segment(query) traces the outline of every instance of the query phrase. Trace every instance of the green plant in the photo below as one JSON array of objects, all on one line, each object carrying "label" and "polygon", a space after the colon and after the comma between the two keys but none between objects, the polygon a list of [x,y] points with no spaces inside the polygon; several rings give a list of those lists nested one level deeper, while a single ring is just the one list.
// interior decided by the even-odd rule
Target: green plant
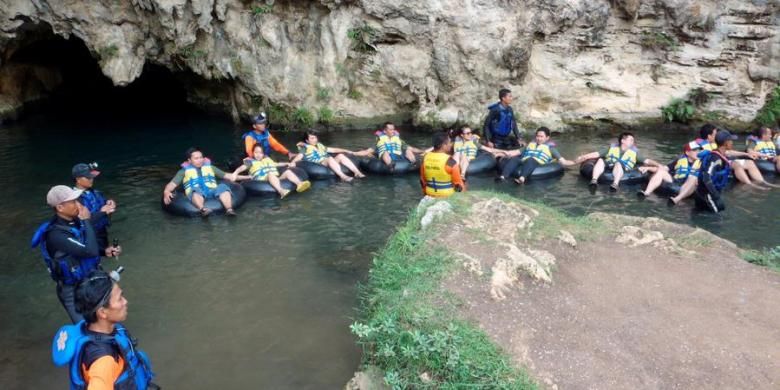
[{"label": "green plant", "polygon": [[333,121],[334,113],[332,109],[326,106],[324,106],[319,108],[318,113],[318,120],[320,123],[327,124]]},{"label": "green plant", "polygon": [[312,113],[306,107],[300,107],[293,111],[291,117],[291,122],[304,127],[308,127],[314,124],[314,117]]},{"label": "green plant", "polygon": [[758,111],[754,121],[760,125],[769,126],[777,125],[780,120],[780,86],[776,86],[767,96],[764,106]]},{"label": "green plant", "polygon": [[252,12],[255,16],[260,15],[271,13],[273,10],[273,4],[267,4],[263,5],[257,4],[251,7]]},{"label": "green plant", "polygon": [[363,96],[361,92],[354,88],[350,88],[347,94],[347,96],[349,99],[356,100],[361,100]]},{"label": "green plant", "polygon": [[780,272],[780,245],[773,248],[765,249],[759,251],[755,250],[749,250],[742,253],[742,257],[747,261],[754,264],[768,267],[776,271]]},{"label": "green plant", "polygon": [[178,50],[178,54],[183,58],[188,59],[196,59],[200,58],[205,57],[207,53],[203,50],[199,49],[196,49],[194,44],[182,48]]},{"label": "green plant", "polygon": [[657,32],[643,31],[639,43],[643,48],[654,50],[660,50],[673,51],[678,49],[679,44],[673,35],[668,34],[664,32]]},{"label": "green plant", "polygon": [[340,76],[346,78],[349,74],[347,69],[345,65],[340,63],[336,63],[335,66],[336,73]]},{"label": "green plant", "polygon": [[119,50],[117,46],[113,44],[109,45],[101,48],[97,50],[97,52],[101,59],[107,59],[113,57],[117,55]]},{"label": "green plant", "polygon": [[509,360],[489,339],[485,333],[473,325],[455,318],[455,301],[442,294],[439,288],[442,280],[459,265],[445,248],[428,242],[431,229],[421,230],[417,216],[412,212],[407,223],[398,230],[374,259],[367,284],[361,287],[361,318],[349,327],[363,350],[364,362],[378,367],[385,372],[384,381],[394,389],[418,388],[437,389],[531,389],[536,387],[524,372],[512,366]]},{"label": "green plant", "polygon": [[284,105],[277,103],[271,103],[267,111],[269,119],[275,123],[282,124],[287,124],[291,122],[291,116],[292,112],[290,108]]},{"label": "green plant", "polygon": [[667,122],[673,122],[688,123],[695,113],[695,107],[687,99],[677,98],[671,101],[668,105],[661,108],[662,115]]},{"label": "green plant", "polygon": [[318,100],[321,101],[326,102],[330,100],[331,93],[331,89],[330,88],[318,86],[317,89],[316,95]]},{"label": "green plant", "polygon": [[365,23],[361,26],[355,27],[348,30],[347,33],[348,38],[352,41],[352,49],[361,52],[377,51],[374,43],[380,34],[377,30]]}]

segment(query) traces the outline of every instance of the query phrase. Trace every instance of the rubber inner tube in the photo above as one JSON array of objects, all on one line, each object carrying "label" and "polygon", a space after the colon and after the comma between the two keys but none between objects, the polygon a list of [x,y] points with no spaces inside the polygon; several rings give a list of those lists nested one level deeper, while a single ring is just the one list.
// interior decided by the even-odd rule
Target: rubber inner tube
[{"label": "rubber inner tube", "polygon": [[767,160],[755,160],[755,163],[758,168],[762,173],[774,174],[778,173],[776,171],[776,167],[774,162]]},{"label": "rubber inner tube", "polygon": [[679,184],[674,181],[670,183],[668,182],[663,182],[655,191],[656,195],[671,197],[678,195],[681,188]]},{"label": "rubber inner tube", "polygon": [[[638,169],[634,169],[624,174],[620,182],[622,184],[642,184],[647,180],[648,174],[646,173],[641,173]],[[580,169],[580,174],[589,181],[592,179],[592,173],[596,160],[589,160],[582,163]],[[612,172],[608,169],[605,169],[604,173],[598,178],[598,183],[603,184],[611,184],[614,179]]]},{"label": "rubber inner tube", "polygon": [[[305,171],[310,180],[327,180],[338,179],[338,176],[328,167],[322,164],[305,161],[300,161],[295,165]],[[355,156],[348,154],[344,154],[348,158],[357,166],[359,166],[360,162]],[[349,176],[353,176],[352,172],[342,164],[340,164],[343,173]]]},{"label": "rubber inner tube", "polygon": [[494,170],[497,164],[496,158],[493,154],[484,152],[479,152],[475,158],[471,160],[468,166],[467,173],[469,175],[484,173]]},{"label": "rubber inner tube", "polygon": [[[528,179],[533,180],[539,180],[557,177],[564,175],[564,168],[557,162],[553,162],[548,164],[538,166],[533,172]],[[499,170],[502,170],[508,161],[505,157],[499,160],[498,165]],[[522,168],[522,163],[515,172],[511,172],[511,178],[518,178]]]},{"label": "rubber inner tube", "polygon": [[[200,212],[181,190],[174,191],[174,197],[170,204],[166,205],[162,201],[162,206],[164,210],[174,215],[190,217],[196,217],[200,216]],[[232,195],[232,209],[238,209],[246,201],[246,192],[242,186],[236,183],[228,181],[223,181],[229,188]],[[213,214],[220,214],[225,212],[225,209],[218,198],[211,198],[206,200],[204,207],[211,209]]]},{"label": "rubber inner tube", "polygon": [[[248,195],[255,196],[275,196],[279,194],[275,190],[267,181],[247,180],[241,183],[241,185],[246,191]],[[287,170],[291,170],[303,181],[308,180],[309,178],[307,173],[303,169],[295,167],[283,167],[278,168],[280,175]],[[283,189],[296,191],[296,185],[287,179],[280,180],[280,184]]]},{"label": "rubber inner tube", "polygon": [[360,167],[369,173],[385,175],[399,175],[418,172],[419,166],[418,160],[413,163],[410,162],[405,158],[395,161],[395,165],[393,171],[390,170],[390,167],[381,160],[373,157],[369,157],[361,161]]}]

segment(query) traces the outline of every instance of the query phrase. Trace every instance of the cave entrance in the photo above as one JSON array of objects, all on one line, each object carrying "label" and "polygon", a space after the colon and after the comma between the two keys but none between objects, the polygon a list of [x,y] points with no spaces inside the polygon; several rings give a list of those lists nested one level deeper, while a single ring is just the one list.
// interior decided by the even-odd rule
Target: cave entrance
[{"label": "cave entrance", "polygon": [[24,29],[19,40],[10,55],[6,54],[2,66],[11,66],[38,70],[33,72],[25,72],[26,79],[18,90],[33,89],[41,82],[34,79],[42,72],[57,80],[54,87],[40,94],[44,97],[26,105],[21,117],[38,114],[62,114],[72,117],[89,116],[116,120],[150,115],[171,114],[196,111],[195,107],[187,101],[187,92],[180,76],[161,66],[146,64],[140,77],[125,87],[114,86],[111,80],[102,73],[98,61],[79,38],[72,36],[66,39],[53,33],[49,26],[34,25]]}]

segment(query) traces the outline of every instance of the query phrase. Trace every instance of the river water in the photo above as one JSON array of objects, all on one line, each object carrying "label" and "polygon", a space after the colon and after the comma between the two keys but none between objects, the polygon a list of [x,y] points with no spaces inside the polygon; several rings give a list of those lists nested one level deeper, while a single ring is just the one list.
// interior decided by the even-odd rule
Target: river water
[{"label": "river water", "polygon": [[[233,219],[217,216],[203,220],[172,217],[160,210],[161,189],[176,171],[186,147],[199,144],[218,166],[240,149],[239,137],[242,131],[226,120],[195,113],[145,116],[67,115],[57,114],[31,118],[0,128],[0,181],[5,184],[0,196],[3,207],[0,235],[0,389],[57,388],[67,384],[67,371],[52,365],[49,352],[52,335],[67,318],[37,253],[29,248],[29,239],[38,224],[50,215],[43,198],[51,184],[70,184],[70,167],[77,162],[99,161],[102,172],[95,185],[119,204],[110,235],[120,239],[125,251],[119,262],[110,258],[103,263],[109,267],[125,265],[122,284],[130,304],[127,325],[150,355],[161,385],[167,388],[198,389],[217,388],[340,389],[359,365],[360,355],[348,331],[357,301],[357,284],[366,277],[372,256],[421,198],[417,177],[372,177],[349,184],[319,185],[306,193],[294,195],[284,200],[251,198]],[[774,227],[780,212],[780,191],[762,192],[738,186],[726,195],[728,210],[720,215],[694,213],[690,202],[670,210],[661,197],[638,201],[631,186],[614,195],[602,188],[593,196],[574,169],[562,178],[521,186],[494,183],[491,177],[470,177],[469,188],[496,190],[555,206],[576,215],[599,210],[657,217],[702,227],[750,248],[778,245]],[[649,157],[666,162],[676,155],[692,132],[647,129],[638,135],[638,145]],[[564,157],[573,158],[579,153],[594,150],[608,142],[609,133],[556,136]],[[321,139],[328,145],[350,148],[368,147],[373,139],[370,131],[326,133]],[[409,143],[428,146],[429,135],[402,129]],[[296,134],[276,134],[288,147],[296,142]]]}]

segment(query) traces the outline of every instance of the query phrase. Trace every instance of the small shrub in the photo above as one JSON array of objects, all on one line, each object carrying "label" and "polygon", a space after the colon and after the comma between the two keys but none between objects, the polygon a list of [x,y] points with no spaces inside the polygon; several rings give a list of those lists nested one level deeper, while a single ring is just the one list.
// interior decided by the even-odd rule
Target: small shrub
[{"label": "small shrub", "polygon": [[308,127],[314,124],[314,117],[312,113],[306,107],[300,107],[294,111],[291,116],[291,121],[296,124],[304,127]]},{"label": "small shrub", "polygon": [[751,250],[747,251],[742,254],[743,259],[754,264],[768,267],[777,271],[780,271],[780,246],[775,246],[777,247],[760,250],[761,251]]},{"label": "small shrub", "polygon": [[271,13],[273,10],[273,4],[268,4],[270,5],[254,5],[252,8],[252,12],[255,16],[260,15]]},{"label": "small shrub", "polygon": [[268,108],[267,112],[269,120],[279,124],[286,124],[290,123],[291,119],[291,111],[288,107],[278,103],[272,103]]},{"label": "small shrub", "polygon": [[323,124],[327,124],[333,121],[334,113],[332,109],[326,106],[322,106],[318,111],[318,121]]},{"label": "small shrub", "polygon": [[205,57],[207,53],[203,50],[199,49],[195,49],[194,43],[192,44],[180,49],[177,53],[183,58],[188,59],[196,59],[200,58]]},{"label": "small shrub", "polygon": [[316,93],[318,101],[326,102],[330,100],[331,90],[330,88],[319,86],[321,87],[317,87],[317,93]]},{"label": "small shrub", "polygon": [[113,57],[117,55],[119,50],[117,46],[112,44],[113,45],[106,46],[101,48],[97,50],[97,52],[101,59],[107,59]]},{"label": "small shrub", "polygon": [[379,31],[365,23],[361,26],[349,29],[347,33],[348,38],[352,41],[352,49],[361,52],[376,51],[376,47],[374,44],[379,35]]},{"label": "small shrub", "polygon": [[679,45],[674,37],[664,32],[654,32],[644,31],[640,38],[640,45],[644,48],[654,50],[660,50],[673,51],[678,49]]},{"label": "small shrub", "polygon": [[780,120],[780,86],[776,86],[767,97],[764,106],[758,111],[754,121],[761,125],[768,126],[776,126]]},{"label": "small shrub", "polygon": [[356,100],[361,100],[363,96],[361,92],[356,89],[352,88],[350,88],[347,94],[347,96],[349,99]]},{"label": "small shrub", "polygon": [[661,108],[662,115],[667,122],[673,122],[688,123],[695,113],[695,107],[687,99],[677,98],[671,101],[668,105]]}]

